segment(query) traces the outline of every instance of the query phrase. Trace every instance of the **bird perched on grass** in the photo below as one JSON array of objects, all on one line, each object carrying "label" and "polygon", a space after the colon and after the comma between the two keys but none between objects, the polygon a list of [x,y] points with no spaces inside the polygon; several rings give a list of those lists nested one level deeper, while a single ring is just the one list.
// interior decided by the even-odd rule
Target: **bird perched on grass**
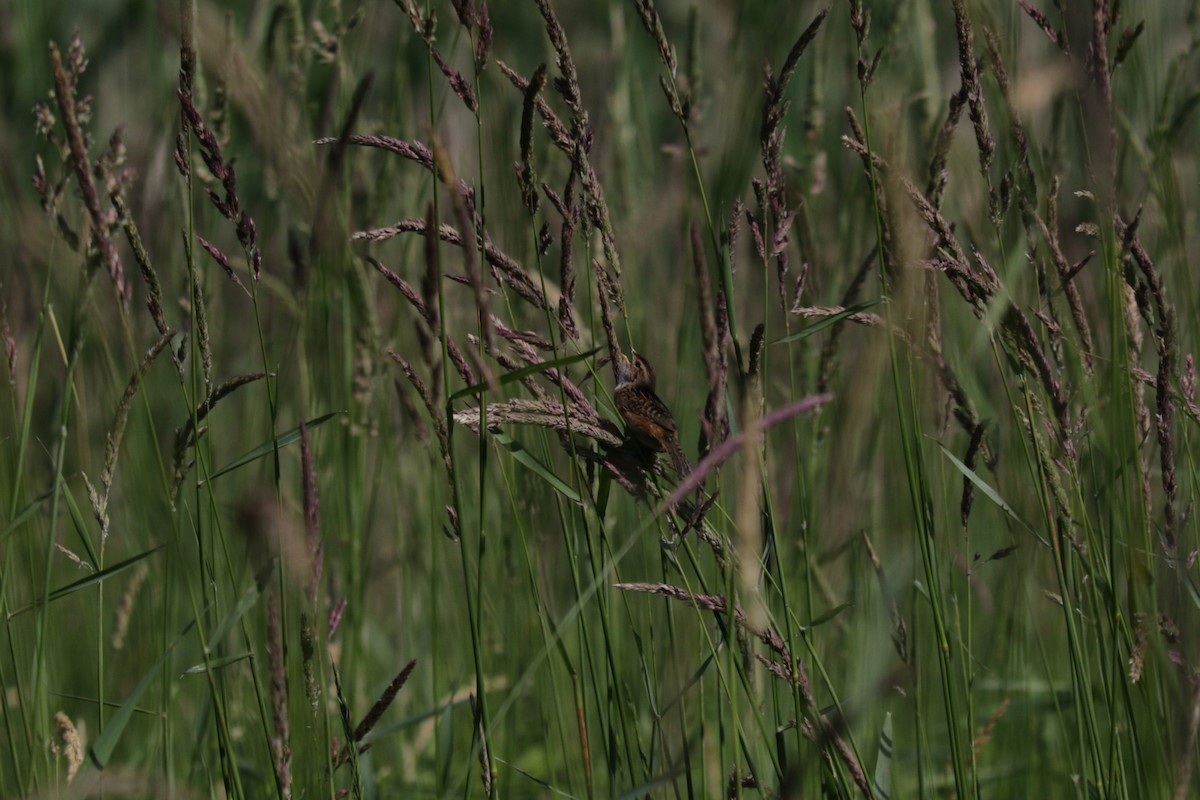
[{"label": "bird perched on grass", "polygon": [[629,358],[619,352],[616,356],[618,371],[614,400],[617,408],[636,441],[652,452],[668,452],[680,480],[690,472],[690,465],[680,445],[676,423],[669,409],[656,393],[656,376],[648,361],[635,350]]}]

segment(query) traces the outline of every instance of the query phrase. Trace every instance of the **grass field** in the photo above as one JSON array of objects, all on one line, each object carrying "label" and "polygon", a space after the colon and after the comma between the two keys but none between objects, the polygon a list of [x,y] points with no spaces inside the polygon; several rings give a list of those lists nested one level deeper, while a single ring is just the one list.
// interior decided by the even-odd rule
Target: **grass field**
[{"label": "grass field", "polygon": [[[1195,512],[1200,224],[1200,2],[685,2],[552,0],[423,2],[80,3],[0,2],[0,330],[7,346],[0,392],[0,797],[761,797],[1200,798],[1200,535]],[[686,469],[633,434],[637,403],[652,403],[661,445],[676,435]],[[618,383],[635,351],[654,366],[655,385]]]}]

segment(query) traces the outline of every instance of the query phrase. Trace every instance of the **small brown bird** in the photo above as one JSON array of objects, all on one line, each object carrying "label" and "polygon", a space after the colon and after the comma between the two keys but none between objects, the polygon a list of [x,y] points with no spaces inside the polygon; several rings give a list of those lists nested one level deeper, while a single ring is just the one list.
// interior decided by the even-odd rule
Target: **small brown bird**
[{"label": "small brown bird", "polygon": [[636,441],[653,452],[667,451],[672,460],[678,476],[682,478],[690,472],[690,466],[679,443],[678,432],[672,414],[666,405],[656,394],[656,377],[652,368],[645,358],[633,350],[632,357],[617,354],[618,374],[614,400],[617,408]]}]

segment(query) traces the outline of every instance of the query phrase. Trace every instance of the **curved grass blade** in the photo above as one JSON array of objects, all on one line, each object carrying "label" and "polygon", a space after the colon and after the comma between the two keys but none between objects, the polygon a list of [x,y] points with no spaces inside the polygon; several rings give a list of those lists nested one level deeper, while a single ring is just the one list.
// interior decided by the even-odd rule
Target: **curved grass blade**
[{"label": "curved grass blade", "polygon": [[883,302],[883,297],[857,304],[824,318],[801,330],[776,340],[769,343],[771,346],[790,342],[806,338],[858,313],[863,312]]},{"label": "curved grass blade", "polygon": [[[97,698],[93,695],[84,695],[66,692],[59,692],[51,691],[50,695],[67,700],[88,704],[92,706],[98,706]],[[145,716],[154,716],[160,714],[159,710],[146,707],[136,707],[133,712]],[[103,704],[105,708],[118,708],[121,704],[115,701],[105,700]]]},{"label": "curved grass blade", "polygon": [[94,570],[100,562],[87,534],[87,524],[68,484],[64,482],[62,486],[62,495],[67,507],[78,537],[87,554],[89,566]]},{"label": "curved grass blade", "polygon": [[516,440],[501,432],[491,432],[491,436],[507,450],[515,460],[535,473],[566,498],[577,504],[581,502],[579,494],[559,478],[544,464],[529,452]]},{"label": "curved grass blade", "polygon": [[1036,537],[1045,545],[1049,546],[1048,542],[1023,520],[999,494],[974,471],[968,467],[942,444],[937,442],[938,446],[955,467],[985,495],[1012,519]]},{"label": "curved grass blade", "polygon": [[[298,441],[300,437],[299,426],[279,435],[274,440],[270,440],[259,446],[254,448],[211,474],[209,480],[214,479],[285,447]],[[306,427],[311,430],[337,416],[348,412],[342,411],[334,411],[306,422]],[[203,479],[199,482],[203,485]]]},{"label": "curved grass blade", "polygon": [[174,641],[170,644],[151,669],[147,672],[114,714],[107,722],[103,730],[89,749],[89,755],[92,762],[98,769],[103,769],[109,760],[128,722],[135,711],[140,697],[149,686],[176,646],[189,634],[196,622],[192,621],[187,624]]},{"label": "curved grass blade", "polygon": [[939,442],[938,445],[952,464],[995,504],[1016,521],[1022,522],[1016,513],[998,493],[976,473]]},{"label": "curved grass blade", "polygon": [[13,533],[39,510],[40,506],[52,497],[55,489],[51,488],[36,498],[29,504],[15,515],[12,519],[0,532],[0,541]]},{"label": "curved grass blade", "polygon": [[27,506],[16,513],[0,533],[0,542],[4,541],[6,535],[15,533],[31,517],[35,515],[42,504],[54,496],[54,489],[50,488],[38,496]]},{"label": "curved grass blade", "polygon": [[[600,351],[603,347],[596,347],[587,351],[562,358],[530,365],[498,377],[498,383],[502,386],[521,379],[527,376],[551,369],[569,365],[589,358]],[[450,395],[450,402],[469,396],[480,394],[487,390],[489,385],[485,382],[481,382],[457,391]]]},{"label": "curved grass blade", "polygon": [[[98,572],[94,573],[51,592],[46,597],[45,602],[54,601],[80,590],[101,582],[117,574],[126,570],[154,554],[167,545],[163,544]],[[38,600],[9,614],[8,620],[38,607],[43,604],[43,599]]]},{"label": "curved grass blade", "polygon": [[854,603],[843,603],[820,615],[811,621],[807,627],[814,628],[824,624],[832,620],[848,609],[853,607]]},{"label": "curved grass blade", "polygon": [[256,575],[255,580],[240,596],[237,603],[221,621],[210,635],[207,645],[210,651],[215,650],[233,628],[237,621],[256,605],[275,567],[276,558],[272,558],[259,571]]},{"label": "curved grass blade", "polygon": [[643,797],[654,796],[656,792],[669,786],[682,774],[682,770],[676,770],[675,772],[658,776],[638,786],[632,788],[618,796],[618,800],[636,800]]},{"label": "curved grass blade", "polygon": [[878,755],[873,778],[874,794],[877,800],[890,800],[893,746],[892,731],[892,718],[891,713],[887,711],[879,738]]},{"label": "curved grass blade", "polygon": [[557,788],[546,780],[538,777],[516,765],[497,756],[496,761],[509,767],[519,774],[536,784],[544,790],[561,797],[574,798],[574,796],[562,790]]},{"label": "curved grass blade", "polygon": [[212,659],[208,664],[200,663],[193,665],[182,672],[179,677],[182,678],[192,675],[204,674],[210,669],[215,670],[250,658],[253,654],[249,652],[241,653]]}]

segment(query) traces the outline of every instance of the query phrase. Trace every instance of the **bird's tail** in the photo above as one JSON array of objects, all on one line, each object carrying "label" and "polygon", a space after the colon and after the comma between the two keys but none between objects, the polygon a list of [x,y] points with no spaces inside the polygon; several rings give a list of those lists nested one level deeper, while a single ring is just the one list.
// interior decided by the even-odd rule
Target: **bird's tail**
[{"label": "bird's tail", "polygon": [[678,441],[678,437],[672,437],[667,449],[671,458],[678,477],[681,480],[691,473],[691,466]]}]

